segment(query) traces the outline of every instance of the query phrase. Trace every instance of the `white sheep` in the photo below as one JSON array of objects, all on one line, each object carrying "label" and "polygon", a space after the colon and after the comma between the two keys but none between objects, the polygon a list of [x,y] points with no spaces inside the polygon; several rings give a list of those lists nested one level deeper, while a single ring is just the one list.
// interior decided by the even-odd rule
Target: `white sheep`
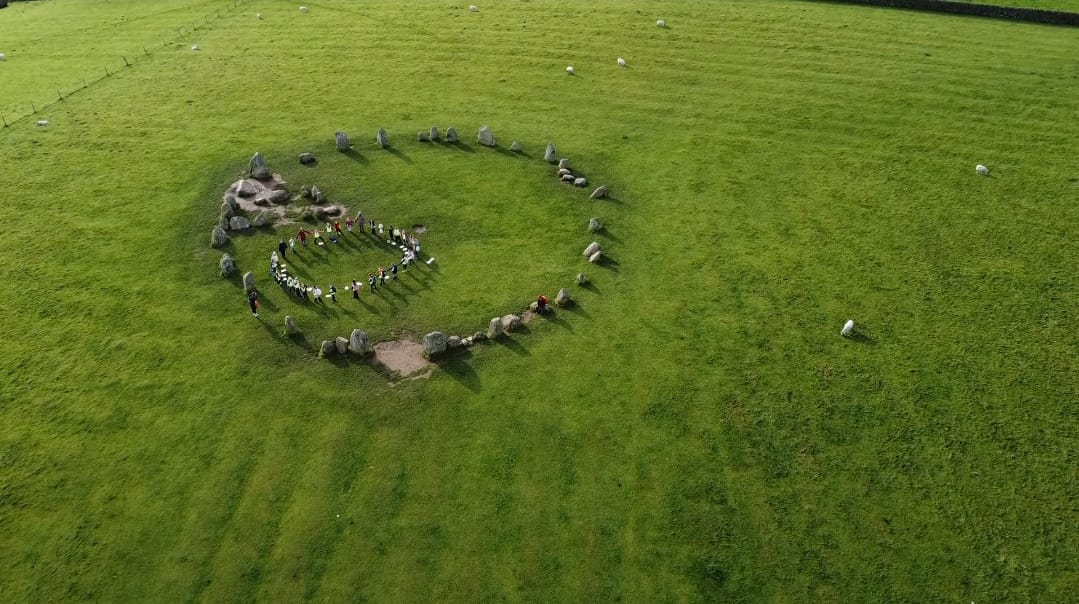
[{"label": "white sheep", "polygon": [[300,6],[298,10],[302,13],[307,13],[308,11],[308,7],[304,6]]},{"label": "white sheep", "polygon": [[977,164],[975,169],[977,173],[981,175],[986,176],[989,174],[989,169],[985,166],[981,164]]},{"label": "white sheep", "polygon": [[264,17],[263,17],[262,13],[257,13],[256,17],[257,17],[258,20],[263,20]]},{"label": "white sheep", "polygon": [[856,323],[852,320],[847,320],[841,330],[840,335],[844,337],[848,337],[852,335]]},{"label": "white sheep", "polygon": [[470,5],[468,9],[472,12],[478,12],[479,10],[478,6],[474,5]]},{"label": "white sheep", "polygon": [[622,67],[626,67],[626,62],[623,57],[618,57],[617,60],[617,64]]},{"label": "white sheep", "polygon": [[666,26],[665,21],[662,19],[660,19],[656,21],[656,24],[657,26],[662,28]]},{"label": "white sheep", "polygon": [[200,50],[200,46],[197,44],[196,44],[191,47],[192,52],[193,51],[198,51]]},{"label": "white sheep", "polygon": [[574,75],[575,73],[574,67],[573,66],[570,66],[566,67],[566,72],[570,75]]},{"label": "white sheep", "polygon": [[0,53],[0,61],[6,61],[7,58],[5,53]]},{"label": "white sheep", "polygon": [[46,126],[50,123],[49,122],[48,120],[39,120],[35,122],[37,126]]}]

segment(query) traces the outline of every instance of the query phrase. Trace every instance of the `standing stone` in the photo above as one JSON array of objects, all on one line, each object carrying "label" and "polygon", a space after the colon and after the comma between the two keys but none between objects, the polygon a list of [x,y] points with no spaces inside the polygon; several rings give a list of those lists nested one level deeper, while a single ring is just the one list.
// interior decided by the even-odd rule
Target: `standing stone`
[{"label": "standing stone", "polygon": [[291,315],[286,315],[284,321],[285,331],[288,336],[295,335],[299,333],[299,329],[294,319]]},{"label": "standing stone", "polygon": [[601,249],[600,243],[594,241],[587,246],[583,252],[582,256],[589,257],[593,254]]},{"label": "standing stone", "polygon": [[574,180],[574,185],[578,187],[585,187],[587,184],[587,179],[583,177],[579,177]]},{"label": "standing stone", "polygon": [[446,143],[454,144],[458,142],[458,135],[456,131],[453,127],[448,127],[446,131]]},{"label": "standing stone", "polygon": [[349,348],[349,340],[343,337],[338,336],[334,342],[337,353],[342,355],[347,353]]},{"label": "standing stone", "polygon": [[252,177],[261,180],[270,178],[271,174],[261,153],[256,152],[250,162],[250,171]]},{"label": "standing stone", "polygon": [[222,277],[228,277],[234,272],[236,267],[234,259],[229,254],[225,253],[222,256],[219,262],[219,266]]},{"label": "standing stone", "polygon": [[601,185],[594,190],[590,196],[590,199],[596,200],[605,198],[608,196],[609,190],[606,185]]},{"label": "standing stone", "polygon": [[246,292],[250,292],[255,290],[255,285],[254,276],[252,272],[249,271],[244,274],[242,278],[244,287]]},{"label": "standing stone", "polygon": [[376,142],[380,148],[385,148],[389,146],[388,137],[384,128],[380,128],[377,133],[376,138]]},{"label": "standing stone", "polygon": [[270,213],[266,211],[262,211],[256,216],[252,222],[252,225],[257,228],[265,227],[270,225],[271,221],[271,217]]},{"label": "standing stone", "polygon": [[351,147],[349,139],[346,133],[342,131],[335,131],[335,139],[336,149],[340,152],[344,152],[348,151]]},{"label": "standing stone", "polygon": [[431,126],[429,133],[429,138],[432,142],[436,142],[440,140],[440,134],[438,128],[435,126]]},{"label": "standing stone", "polygon": [[226,202],[223,202],[220,208],[220,217],[225,218],[231,218],[234,214],[234,209],[231,205]]},{"label": "standing stone", "polygon": [[462,340],[460,336],[453,335],[455,336],[450,336],[447,340],[447,348],[452,349],[458,348],[462,346]]},{"label": "standing stone", "polygon": [[336,351],[336,347],[334,341],[326,340],[321,343],[319,357],[325,357],[333,355]]},{"label": "standing stone", "polygon": [[597,233],[603,229],[603,225],[598,217],[593,217],[589,219],[588,229],[590,232]]},{"label": "standing stone", "polygon": [[567,289],[561,288],[556,295],[554,303],[559,306],[565,306],[569,305],[572,301],[571,296]]},{"label": "standing stone", "polygon": [[509,314],[502,317],[501,321],[502,321],[504,332],[509,333],[521,325],[521,320],[519,316],[514,314]]},{"label": "standing stone", "polygon": [[251,228],[251,224],[249,220],[245,217],[241,216],[233,216],[230,220],[230,230],[237,231],[247,230]]},{"label": "standing stone", "polygon": [[549,143],[546,148],[544,156],[544,160],[549,163],[554,164],[558,161],[553,143]]},{"label": "standing stone", "polygon": [[221,247],[227,244],[229,239],[224,229],[218,224],[212,231],[211,243],[213,247]]},{"label": "standing stone", "polygon": [[568,159],[569,158],[561,158],[558,162],[558,168],[561,169],[569,169],[570,167],[570,163]]},{"label": "standing stone", "polygon": [[229,228],[229,219],[220,216],[219,221],[217,226],[223,230],[223,231],[227,231]]},{"label": "standing stone", "polygon": [[579,273],[576,278],[576,282],[579,286],[583,286],[588,285],[589,281],[586,275],[582,273]]},{"label": "standing stone", "polygon": [[447,336],[441,332],[435,331],[425,335],[423,339],[424,352],[428,357],[438,355],[446,351],[448,341]]},{"label": "standing stone", "polygon": [[575,178],[572,174],[566,173],[568,174],[563,174],[561,177],[561,181],[566,182],[574,182]]},{"label": "standing stone", "polygon": [[428,131],[424,131],[420,130],[417,135],[417,140],[420,142],[429,142],[430,140]]},{"label": "standing stone", "polygon": [[508,149],[512,152],[518,153],[522,152],[523,148],[518,141],[513,141],[510,145]]},{"label": "standing stone", "polygon": [[360,329],[354,329],[351,334],[349,340],[349,351],[358,355],[364,355],[370,352],[370,343],[368,335]]},{"label": "standing stone", "polygon": [[311,199],[312,196],[310,187],[304,184],[301,188],[301,196],[305,199]]},{"label": "standing stone", "polygon": [[592,263],[597,263],[601,260],[602,256],[602,251],[596,251],[595,253],[590,256],[589,257],[589,262]]},{"label": "standing stone", "polygon": [[299,162],[304,165],[310,165],[316,162],[315,156],[312,153],[306,152],[305,153],[301,153],[298,157]]},{"label": "standing stone", "polygon": [[500,317],[491,318],[486,334],[489,339],[494,339],[504,333],[504,326]]},{"label": "standing stone", "polygon": [[477,143],[483,146],[490,147],[496,147],[496,142],[489,127],[485,125],[479,129],[477,136]]},{"label": "standing stone", "polygon": [[310,198],[313,202],[317,204],[324,203],[326,200],[325,194],[316,186],[312,186],[310,190]]}]

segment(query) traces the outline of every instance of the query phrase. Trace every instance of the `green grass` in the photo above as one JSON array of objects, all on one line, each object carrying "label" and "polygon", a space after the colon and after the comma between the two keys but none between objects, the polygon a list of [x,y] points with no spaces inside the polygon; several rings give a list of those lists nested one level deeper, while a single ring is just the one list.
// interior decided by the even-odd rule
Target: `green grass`
[{"label": "green grass", "polygon": [[[3,178],[0,315],[8,331],[0,350],[0,592],[6,601],[479,600],[586,601],[1064,601],[1076,582],[1077,286],[1073,246],[1079,232],[1074,142],[1079,134],[1079,42],[1070,29],[788,0],[565,3],[543,0],[468,8],[444,2],[368,3],[323,0],[302,16],[294,3],[256,0],[39,114],[47,129],[25,120],[0,131]],[[426,288],[363,310],[317,313],[271,293],[261,322],[250,317],[235,283],[216,276],[218,252],[207,245],[222,193],[257,149],[295,185],[310,181],[363,210],[433,224],[424,249],[440,259]],[[13,50],[0,70],[0,107],[52,92],[44,74],[87,70],[98,58],[53,32],[70,32],[115,54],[218,9],[212,3],[50,0],[3,10],[0,37]],[[311,343],[361,325],[378,339],[436,328],[472,331],[583,270],[596,288],[574,291],[581,304],[512,338],[446,359],[431,379],[392,384],[365,364],[327,362],[280,336],[284,313],[295,310]],[[487,123],[503,143],[520,139],[532,158],[515,158],[471,144],[474,154],[414,143],[415,132],[433,125],[454,125],[469,140]],[[597,182],[611,183],[617,202],[588,202],[584,192],[554,184],[540,155],[548,140]],[[613,266],[592,268],[579,257],[588,216],[602,216]],[[360,247],[304,266],[337,280],[378,257]],[[273,234],[233,239],[240,265],[262,277]],[[332,132],[350,132],[363,163],[332,152]],[[401,156],[371,148],[378,127],[388,129]],[[860,342],[837,336],[847,317],[864,326]],[[308,171],[293,160],[304,149],[318,153],[320,166]],[[992,178],[976,177],[974,164],[988,164]]]}]

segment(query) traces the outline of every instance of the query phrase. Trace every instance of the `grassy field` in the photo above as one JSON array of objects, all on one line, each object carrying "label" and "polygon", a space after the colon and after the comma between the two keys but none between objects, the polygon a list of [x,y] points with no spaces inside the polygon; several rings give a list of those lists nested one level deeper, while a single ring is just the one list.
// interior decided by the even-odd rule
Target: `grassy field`
[{"label": "grassy field", "polygon": [[[1079,129],[1079,39],[1071,29],[790,0],[696,1],[498,2],[469,14],[466,3],[315,1],[306,15],[287,2],[110,1],[52,0],[0,10],[0,107],[17,107],[121,54],[136,54],[134,65],[0,132],[3,173],[0,315],[9,332],[0,347],[0,593],[5,601],[876,601],[1065,601],[1079,579],[1077,424],[1079,172],[1073,153]],[[319,183],[332,198],[380,217],[432,226],[423,246],[439,261],[381,299],[319,313],[269,289],[261,319],[251,318],[236,282],[219,278],[209,235],[222,195],[257,149],[293,184]],[[284,314],[296,314],[310,344],[359,326],[378,339],[415,336],[437,328],[463,333],[565,285],[580,304],[505,340],[448,357],[429,380],[393,382],[364,363],[325,361],[280,335]],[[379,251],[359,243],[294,263],[316,277],[337,280],[380,260]],[[555,182],[541,152],[548,141],[617,199],[600,203]],[[275,233],[233,239],[240,265],[262,278]],[[588,216],[601,216],[612,264],[593,268],[580,258]],[[453,124],[470,144],[460,151],[415,142],[415,132]],[[485,123],[504,145],[518,139],[530,157],[514,157],[470,142]],[[356,158],[334,154],[331,134],[340,128],[353,135]],[[377,128],[389,130],[395,153],[373,147]],[[302,150],[318,154],[319,167],[306,170],[293,159]],[[847,318],[860,322],[860,339],[837,336]],[[582,269],[593,278],[591,290],[570,285]],[[220,11],[193,33],[175,30]]]}]

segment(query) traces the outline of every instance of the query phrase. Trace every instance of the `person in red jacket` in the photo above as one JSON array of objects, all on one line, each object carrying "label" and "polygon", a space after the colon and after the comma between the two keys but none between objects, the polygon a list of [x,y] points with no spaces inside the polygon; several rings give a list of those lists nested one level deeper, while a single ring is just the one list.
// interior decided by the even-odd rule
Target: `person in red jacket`
[{"label": "person in red jacket", "polygon": [[303,246],[306,246],[307,244],[308,231],[304,228],[300,228],[297,233],[297,237],[300,241]]}]

